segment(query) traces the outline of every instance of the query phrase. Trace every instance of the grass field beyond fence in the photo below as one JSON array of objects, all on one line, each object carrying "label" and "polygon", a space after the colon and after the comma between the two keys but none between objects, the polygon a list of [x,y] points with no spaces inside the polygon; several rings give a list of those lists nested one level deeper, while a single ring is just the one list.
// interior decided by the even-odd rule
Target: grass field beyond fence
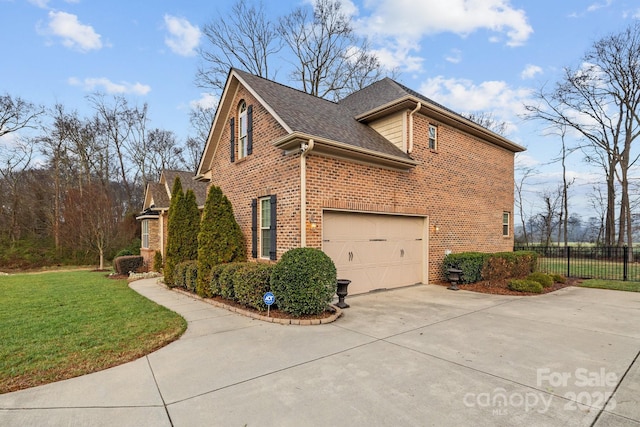
[{"label": "grass field beyond fence", "polygon": [[129,288],[126,281],[108,279],[104,273],[85,271],[20,274],[0,277],[0,394],[72,377],[100,370],[133,360],[157,349],[178,338],[186,328],[186,321],[175,313],[148,300]]}]

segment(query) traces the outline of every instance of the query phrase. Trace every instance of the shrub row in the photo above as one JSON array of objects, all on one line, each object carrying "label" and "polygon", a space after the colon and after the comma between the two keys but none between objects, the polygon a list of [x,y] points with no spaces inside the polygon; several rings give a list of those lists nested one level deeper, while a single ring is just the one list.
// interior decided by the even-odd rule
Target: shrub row
[{"label": "shrub row", "polygon": [[463,271],[462,283],[473,283],[481,280],[498,281],[514,278],[523,278],[535,270],[537,263],[537,253],[530,251],[518,251],[514,252],[485,253],[473,252],[467,252],[455,254],[451,254],[445,257],[443,264],[443,273],[448,276],[447,269],[454,268],[459,269]]},{"label": "shrub row", "polygon": [[195,293],[196,289],[197,274],[198,274],[196,261],[185,261],[175,265],[173,272],[173,280],[166,284],[170,287],[179,287]]},{"label": "shrub row", "polygon": [[174,282],[187,289],[194,290],[202,297],[221,297],[261,311],[268,310],[262,299],[266,292],[272,291],[276,298],[276,306],[284,312],[295,316],[312,315],[322,313],[330,303],[336,291],[337,275],[334,263],[328,256],[318,249],[306,248],[296,248],[285,253],[277,264],[264,264],[249,262],[239,262],[216,265],[211,269],[207,285],[203,286],[201,279],[196,285],[192,271],[194,262],[177,264]]},{"label": "shrub row", "polygon": [[512,290],[521,292],[540,293],[546,288],[553,286],[554,282],[561,283],[565,283],[567,279],[562,276],[555,274],[550,275],[542,272],[535,272],[528,275],[523,279],[517,279],[509,281],[508,288]]}]

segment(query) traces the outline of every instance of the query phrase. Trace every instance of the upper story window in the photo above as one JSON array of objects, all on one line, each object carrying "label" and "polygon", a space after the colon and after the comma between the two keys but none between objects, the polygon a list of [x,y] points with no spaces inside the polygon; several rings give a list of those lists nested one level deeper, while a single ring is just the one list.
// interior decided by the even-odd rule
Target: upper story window
[{"label": "upper story window", "polygon": [[239,104],[238,111],[238,159],[241,159],[247,156],[248,152],[248,126],[247,107],[246,103],[243,99]]},{"label": "upper story window", "polygon": [[230,119],[230,160],[232,163],[236,161],[252,154],[253,148],[253,109],[252,105],[247,105],[243,99],[238,105],[237,114]]},{"label": "upper story window", "polygon": [[429,149],[434,150],[438,149],[437,148],[437,126],[433,125],[429,125],[429,134],[428,145]]},{"label": "upper story window", "polygon": [[510,217],[510,213],[508,212],[503,212],[502,227],[502,232],[503,236],[508,237],[509,235]]}]

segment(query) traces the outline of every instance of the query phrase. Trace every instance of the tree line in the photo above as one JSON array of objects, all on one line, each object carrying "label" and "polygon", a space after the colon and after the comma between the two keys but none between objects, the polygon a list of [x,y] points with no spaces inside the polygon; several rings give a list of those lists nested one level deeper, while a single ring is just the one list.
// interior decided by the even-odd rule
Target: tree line
[{"label": "tree line", "polygon": [[111,258],[118,248],[130,246],[140,232],[134,216],[142,208],[144,189],[147,183],[158,179],[162,169],[195,170],[204,142],[193,137],[181,142],[172,131],[149,126],[149,105],[131,105],[123,95],[109,96],[102,93],[94,93],[85,98],[92,115],[80,116],[77,111],[68,111],[61,103],[49,108],[31,103],[21,98],[6,94],[0,95],[0,136],[4,141],[0,153],[0,201],[0,264],[31,264],[73,261],[86,262],[98,260],[102,269],[105,258]]}]

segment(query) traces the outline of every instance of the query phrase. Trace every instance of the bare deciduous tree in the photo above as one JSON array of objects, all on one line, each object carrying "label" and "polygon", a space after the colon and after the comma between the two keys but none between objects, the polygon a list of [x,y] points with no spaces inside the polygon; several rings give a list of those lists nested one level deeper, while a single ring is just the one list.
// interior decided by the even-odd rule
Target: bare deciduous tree
[{"label": "bare deciduous tree", "polygon": [[203,62],[199,67],[196,76],[196,84],[200,87],[211,89],[221,92],[223,90],[227,75],[231,67],[240,68],[259,76],[272,79],[276,76],[274,71],[270,69],[270,57],[280,51],[282,43],[279,38],[274,24],[268,20],[261,2],[256,6],[248,5],[246,0],[238,0],[232,7],[231,12],[226,16],[221,16],[204,26],[202,30],[210,45],[206,48],[200,48],[199,53]]},{"label": "bare deciduous tree", "polygon": [[13,97],[6,93],[0,96],[0,137],[9,133],[18,131],[27,128],[36,128],[39,117],[44,113],[44,108],[33,104],[19,97]]},{"label": "bare deciduous tree", "polygon": [[338,0],[316,0],[312,11],[307,7],[299,7],[289,14],[281,18],[278,29],[281,36],[293,53],[295,59],[294,70],[291,74],[292,80],[298,82],[305,92],[319,97],[337,100],[350,93],[366,86],[381,78],[382,68],[378,59],[370,50],[366,39],[360,38],[355,34],[350,17],[346,14]]},{"label": "bare deciduous tree", "polygon": [[[565,127],[578,133],[582,138],[586,160],[598,164],[602,169],[606,179],[607,189],[604,243],[610,245],[632,244],[632,236],[628,172],[639,158],[631,152],[632,144],[640,134],[640,53],[640,23],[635,23],[620,33],[607,36],[594,43],[583,57],[581,66],[575,69],[566,67],[562,80],[549,93],[542,88],[537,95],[540,104],[526,106],[529,118],[545,121],[556,127]],[[615,231],[616,177],[620,183],[621,194],[618,239]]]}]

